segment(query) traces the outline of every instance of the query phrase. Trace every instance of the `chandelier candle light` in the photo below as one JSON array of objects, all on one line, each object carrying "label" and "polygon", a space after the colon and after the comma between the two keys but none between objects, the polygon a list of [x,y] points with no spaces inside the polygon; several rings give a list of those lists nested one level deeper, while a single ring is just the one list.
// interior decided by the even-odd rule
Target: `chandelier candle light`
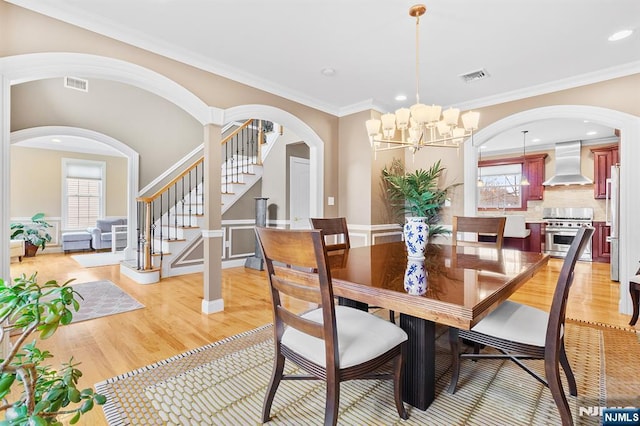
[{"label": "chandelier candle light", "polygon": [[[479,112],[469,111],[461,116],[463,125],[459,128],[459,109],[449,108],[443,111],[441,106],[437,105],[428,106],[420,103],[419,90],[419,26],[420,18],[426,11],[426,6],[422,4],[411,6],[408,14],[416,19],[416,104],[408,108],[401,108],[392,113],[383,114],[380,120],[372,118],[366,121],[366,127],[372,146],[376,151],[403,148],[410,148],[414,153],[421,148],[426,146],[457,147],[463,142],[465,137],[473,136],[473,131],[478,128]],[[396,129],[400,131],[401,139],[396,139]],[[380,142],[387,143],[386,149],[380,146]]]}]

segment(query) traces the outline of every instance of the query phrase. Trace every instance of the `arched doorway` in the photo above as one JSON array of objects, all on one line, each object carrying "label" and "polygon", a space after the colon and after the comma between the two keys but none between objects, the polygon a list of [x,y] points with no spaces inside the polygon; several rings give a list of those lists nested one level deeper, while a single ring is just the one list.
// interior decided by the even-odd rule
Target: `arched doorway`
[{"label": "arched doorway", "polygon": [[[635,160],[640,158],[640,146],[637,142],[640,138],[640,118],[626,113],[600,107],[577,105],[560,105],[556,106],[543,107],[517,113],[495,122],[475,134],[473,146],[468,144],[464,154],[465,171],[464,182],[476,182],[478,147],[497,135],[509,129],[543,119],[556,118],[585,119],[620,130],[621,195],[620,246],[620,294],[619,311],[627,314],[631,314],[631,300],[628,291],[628,278],[633,275],[635,263],[640,257],[640,229],[631,225],[640,210],[640,199],[633,194],[634,183],[640,181],[640,169],[634,166]],[[473,216],[476,212],[477,195],[475,185],[464,185],[464,214]]]}]

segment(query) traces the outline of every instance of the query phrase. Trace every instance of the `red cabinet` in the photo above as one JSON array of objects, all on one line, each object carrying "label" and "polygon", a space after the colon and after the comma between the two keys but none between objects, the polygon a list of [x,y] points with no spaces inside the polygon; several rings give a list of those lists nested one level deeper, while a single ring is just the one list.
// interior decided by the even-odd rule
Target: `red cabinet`
[{"label": "red cabinet", "polygon": [[610,227],[604,222],[592,222],[595,229],[592,239],[592,253],[593,261],[600,262],[609,263],[611,254],[610,251],[610,244],[607,240],[607,238],[610,234]]},{"label": "red cabinet", "polygon": [[619,154],[618,145],[610,145],[612,146],[601,147],[590,149],[594,157],[594,198],[598,199],[602,199],[606,198],[606,180],[610,178],[611,166],[619,163]]},{"label": "red cabinet", "polygon": [[544,234],[544,223],[538,222],[531,223],[530,222],[526,224],[526,228],[530,230],[529,242],[529,246],[528,251],[535,252],[543,252]]},{"label": "red cabinet", "polygon": [[527,200],[542,200],[544,188],[542,184],[545,176],[545,159],[548,154],[540,154],[536,155],[527,155],[524,164],[524,173],[531,184],[526,189],[524,195]]}]

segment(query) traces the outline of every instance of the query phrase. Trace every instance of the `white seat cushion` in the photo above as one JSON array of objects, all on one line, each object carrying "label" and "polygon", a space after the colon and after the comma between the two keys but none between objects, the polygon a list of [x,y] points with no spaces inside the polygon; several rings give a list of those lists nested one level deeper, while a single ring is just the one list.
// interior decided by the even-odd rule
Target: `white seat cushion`
[{"label": "white seat cushion", "polygon": [[505,301],[499,307],[484,318],[475,326],[471,330],[480,333],[515,342],[522,343],[544,347],[549,316],[547,312],[525,305],[509,301]]},{"label": "white seat cushion", "polygon": [[630,278],[629,281],[635,283],[640,283],[640,275],[635,275],[635,276]]},{"label": "white seat cushion", "polygon": [[[339,368],[345,368],[360,364],[384,353],[401,343],[407,340],[407,334],[395,324],[363,311],[343,306],[335,306],[338,339],[339,357]],[[299,331],[292,327],[287,327],[282,338],[282,344],[316,364],[326,367],[326,361],[324,341]],[[319,323],[323,322],[321,309],[316,309],[303,315],[307,319]]]}]

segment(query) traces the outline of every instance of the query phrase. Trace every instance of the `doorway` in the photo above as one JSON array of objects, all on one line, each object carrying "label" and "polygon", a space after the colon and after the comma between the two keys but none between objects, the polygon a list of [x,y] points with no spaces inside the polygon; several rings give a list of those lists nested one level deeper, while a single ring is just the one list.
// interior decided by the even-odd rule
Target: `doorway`
[{"label": "doorway", "polygon": [[289,199],[290,211],[290,229],[304,229],[310,227],[309,221],[310,213],[310,160],[294,156],[290,157],[289,171],[289,179],[290,195]]}]

